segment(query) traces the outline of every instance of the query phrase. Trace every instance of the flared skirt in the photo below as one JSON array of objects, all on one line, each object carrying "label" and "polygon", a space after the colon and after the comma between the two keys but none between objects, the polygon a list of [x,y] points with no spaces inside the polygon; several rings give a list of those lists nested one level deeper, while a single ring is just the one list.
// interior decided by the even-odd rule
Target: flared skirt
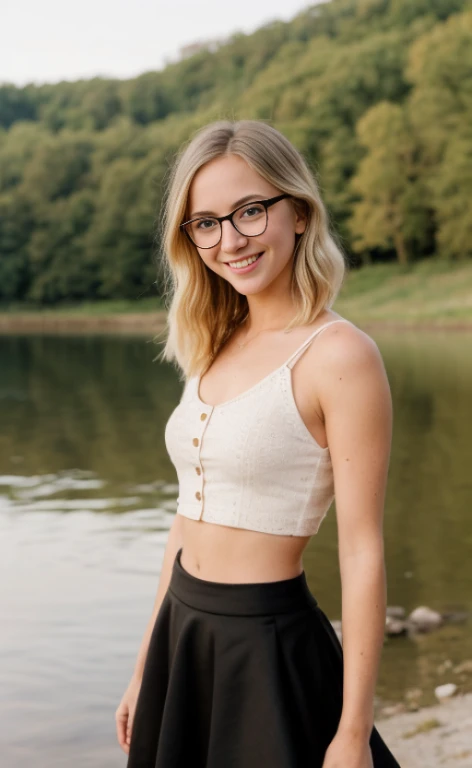
[{"label": "flared skirt", "polygon": [[[341,715],[343,687],[343,651],[333,627],[308,588],[305,573],[287,580],[252,584],[230,584],[203,580],[189,574],[180,563],[180,549],[175,559],[169,586],[159,611],[151,636],[133,723],[127,768],[322,768],[325,753],[336,732]],[[374,725],[369,739],[375,768],[401,768]]]}]

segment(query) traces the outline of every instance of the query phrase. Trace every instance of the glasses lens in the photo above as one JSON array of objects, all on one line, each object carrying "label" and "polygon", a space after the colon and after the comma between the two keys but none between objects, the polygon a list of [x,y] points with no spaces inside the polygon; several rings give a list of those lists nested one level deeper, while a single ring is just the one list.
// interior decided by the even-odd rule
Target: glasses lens
[{"label": "glasses lens", "polygon": [[211,218],[203,218],[201,219],[197,219],[191,222],[186,226],[186,230],[191,239],[197,247],[208,248],[215,246],[219,241],[221,232],[218,220]]},{"label": "glasses lens", "polygon": [[250,203],[240,209],[234,214],[233,221],[236,227],[241,234],[249,236],[256,236],[261,234],[265,231],[267,224],[267,212],[265,206],[258,203]]}]

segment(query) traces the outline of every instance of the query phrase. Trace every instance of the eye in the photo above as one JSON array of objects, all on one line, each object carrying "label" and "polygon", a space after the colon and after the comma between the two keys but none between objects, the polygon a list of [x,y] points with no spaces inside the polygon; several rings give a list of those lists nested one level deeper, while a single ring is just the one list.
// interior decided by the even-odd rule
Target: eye
[{"label": "eye", "polygon": [[194,223],[194,226],[196,229],[208,231],[215,227],[219,223],[215,220],[211,219],[201,219]]},{"label": "eye", "polygon": [[252,204],[244,208],[241,212],[241,216],[248,218],[254,217],[259,215],[264,212],[264,206],[257,204]]}]

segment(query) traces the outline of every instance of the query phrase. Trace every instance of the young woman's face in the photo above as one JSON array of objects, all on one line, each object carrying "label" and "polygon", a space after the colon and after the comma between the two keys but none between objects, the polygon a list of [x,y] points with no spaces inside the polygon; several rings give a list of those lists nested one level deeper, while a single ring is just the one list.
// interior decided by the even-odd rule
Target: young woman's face
[{"label": "young woman's face", "polygon": [[[262,234],[250,237],[239,233],[228,220],[222,222],[222,237],[218,244],[210,248],[196,248],[207,267],[231,283],[238,292],[245,295],[258,293],[284,274],[290,278],[292,260],[297,235],[305,231],[306,221],[297,214],[291,200],[287,198],[276,203],[268,209],[268,221],[266,231]],[[190,187],[187,220],[202,216],[225,216],[241,204],[259,200],[264,200],[280,195],[282,191],[267,181],[241,158],[235,154],[211,160],[197,172]],[[255,256],[259,257],[253,264],[239,267],[235,264]],[[212,226],[206,222],[200,222],[199,227]],[[248,210],[244,215],[250,217],[255,211]]]}]

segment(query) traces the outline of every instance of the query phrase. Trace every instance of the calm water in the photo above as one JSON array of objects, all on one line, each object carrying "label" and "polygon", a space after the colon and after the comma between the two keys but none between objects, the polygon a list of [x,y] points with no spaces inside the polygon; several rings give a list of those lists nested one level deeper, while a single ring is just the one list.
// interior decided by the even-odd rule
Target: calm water
[{"label": "calm water", "polygon": [[[10,768],[109,767],[125,766],[126,758],[115,740],[114,712],[131,675],[141,638],[152,608],[168,529],[175,513],[176,477],[164,447],[164,422],[180,398],[181,385],[173,368],[153,362],[159,348],[141,338],[0,337],[0,644],[0,720],[2,764]],[[372,333],[383,354],[394,398],[394,437],[384,523],[389,603],[403,605],[408,611],[422,603],[438,610],[472,610],[471,521],[472,484],[470,434],[472,422],[472,347],[470,333]],[[471,656],[472,622],[448,625],[433,634],[385,642],[377,691],[380,701],[402,700],[408,687],[421,687],[427,703],[436,684],[452,681],[470,689],[470,680],[437,669],[448,658],[455,664]],[[305,555],[305,569],[313,592],[330,619],[340,618],[340,586],[337,557],[334,506]]]}]

